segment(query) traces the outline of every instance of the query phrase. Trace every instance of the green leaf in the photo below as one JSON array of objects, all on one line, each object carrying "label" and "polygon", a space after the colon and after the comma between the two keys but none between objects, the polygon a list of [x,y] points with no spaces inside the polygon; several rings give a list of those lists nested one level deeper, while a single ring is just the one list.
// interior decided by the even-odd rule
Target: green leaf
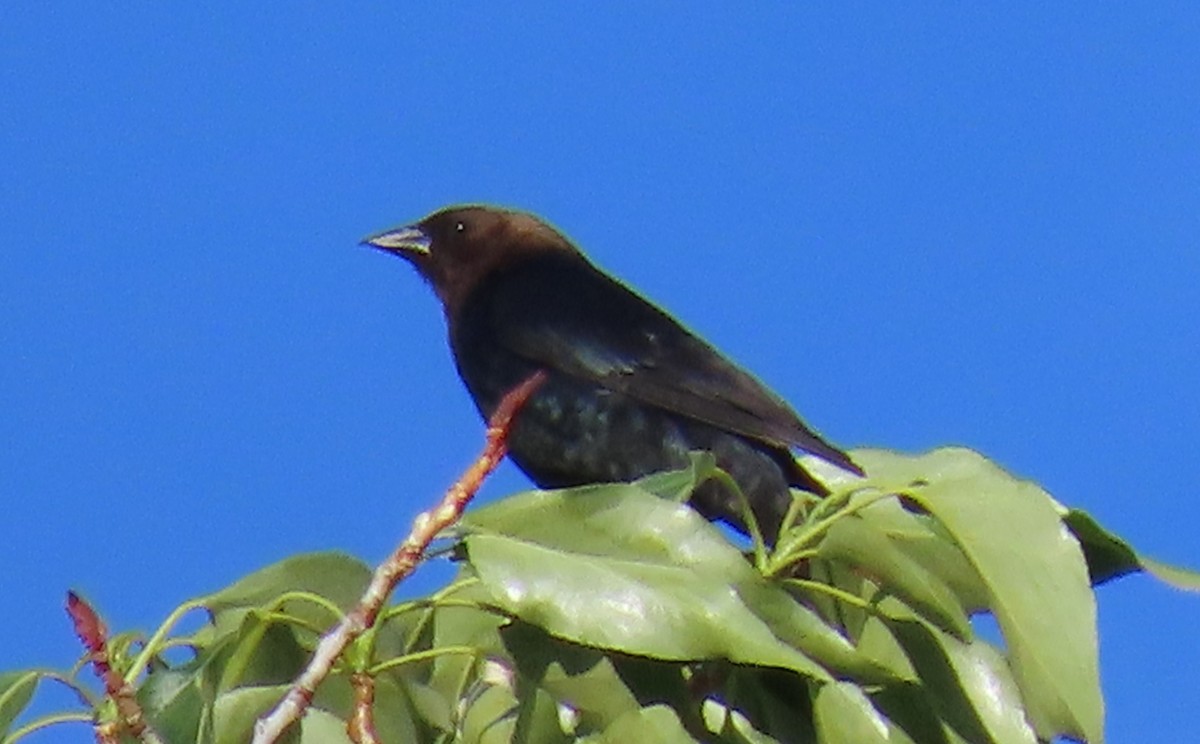
[{"label": "green leaf", "polygon": [[859,651],[879,664],[891,670],[894,677],[901,682],[912,683],[919,682],[917,674],[908,657],[907,653],[897,640],[891,630],[880,617],[872,616],[865,623],[858,640]]},{"label": "green leaf", "polygon": [[634,742],[641,744],[688,744],[696,741],[685,729],[675,711],[663,705],[655,705],[630,712],[622,716],[601,734],[583,739],[588,744],[630,744]]},{"label": "green leaf", "polygon": [[494,684],[481,684],[467,698],[468,706],[462,721],[462,732],[460,740],[468,744],[510,744],[513,740],[516,720],[517,702],[512,692],[507,686]]},{"label": "green leaf", "polygon": [[879,585],[884,592],[895,595],[936,625],[963,640],[970,638],[971,630],[969,619],[952,590],[934,574],[894,545],[883,532],[870,523],[855,516],[838,520],[829,530],[819,546],[818,553],[821,557],[842,562],[859,569]]},{"label": "green leaf", "polygon": [[[327,599],[345,611],[356,604],[370,579],[371,571],[363,562],[346,554],[335,552],[321,552],[290,557],[249,575],[226,588],[201,598],[201,602],[216,614],[233,609],[258,608],[269,604],[286,592],[307,592]],[[293,612],[321,627],[331,625],[334,620],[327,611],[311,603],[297,602],[288,605],[288,611]]]},{"label": "green leaf", "polygon": [[[277,701],[287,689],[287,685],[308,658],[308,652],[298,646],[290,629],[255,612],[247,612],[236,631],[226,633],[198,651],[197,657],[190,662],[174,669],[156,669],[138,689],[138,698],[156,730],[168,741],[212,741],[223,736],[236,737],[248,701],[261,701],[269,694],[263,690],[278,690]],[[327,681],[319,693],[323,695],[332,687],[345,682],[335,676]],[[233,719],[220,718],[228,713],[234,715]]]},{"label": "green leaf", "polygon": [[1097,584],[1143,569],[1162,581],[1183,590],[1200,591],[1200,572],[1190,569],[1170,565],[1139,555],[1125,542],[1103,528],[1088,513],[1075,509],[1064,509],[1062,517],[1083,548],[1092,582]]},{"label": "green leaf", "polygon": [[[301,721],[301,733],[300,740],[301,744],[352,744],[346,730],[346,722],[330,712],[317,708],[310,708],[305,714]],[[415,741],[415,739],[397,739],[394,741]]]},{"label": "green leaf", "polygon": [[850,683],[836,682],[822,685],[817,692],[814,702],[814,717],[819,741],[823,744],[889,744],[894,741],[889,734],[891,728],[888,722],[876,709],[858,686]]},{"label": "green leaf", "polygon": [[466,539],[470,559],[501,607],[557,636],[587,645],[662,659],[689,660],[725,658],[737,662],[783,667],[817,679],[828,679],[828,673],[808,658],[780,641],[728,586],[684,568],[597,556],[572,554],[504,537],[476,534]]},{"label": "green leaf", "polygon": [[685,469],[665,471],[652,474],[635,481],[634,485],[661,498],[677,502],[685,502],[697,487],[711,477],[718,470],[713,454],[705,451],[689,452],[689,466]]},{"label": "green leaf", "polygon": [[387,742],[414,742],[423,740],[415,711],[411,696],[406,685],[388,675],[376,677],[375,684],[375,699],[373,710],[377,732],[381,740]]},{"label": "green leaf", "polygon": [[659,565],[697,568],[733,581],[754,573],[744,558],[715,527],[689,507],[663,500],[633,484],[615,483],[552,491],[532,491],[511,496],[465,515],[460,527],[468,536],[476,534],[504,535],[559,551],[584,556],[610,557],[620,555],[634,555]]},{"label": "green leaf", "polygon": [[491,595],[487,588],[476,582],[461,589],[453,594],[455,601],[469,603],[440,606],[421,611],[430,613],[433,629],[432,648],[464,646],[476,649],[478,653],[474,656],[455,654],[436,657],[428,682],[429,687],[437,696],[415,693],[414,702],[423,719],[440,729],[448,731],[453,729],[453,707],[462,693],[462,686],[484,658],[504,655],[505,651],[499,630],[508,619],[500,613],[468,604],[491,602]]},{"label": "green leaf", "polygon": [[1200,572],[1170,565],[1143,557],[1139,559],[1143,567],[1150,573],[1161,580],[1177,588],[1192,591],[1200,591]]},{"label": "green leaf", "polygon": [[689,508],[663,501],[630,484],[614,484],[559,491],[524,493],[475,512],[462,527],[472,566],[502,608],[567,640],[656,658],[676,660],[719,659],[787,668],[817,679],[829,679],[828,670],[865,680],[891,679],[890,672],[860,655],[848,641],[778,586],[767,583],[717,529]]},{"label": "green leaf", "polygon": [[[288,685],[244,687],[219,695],[213,710],[214,731],[213,744],[242,744],[251,740],[256,722],[276,706],[288,691]],[[280,742],[299,742],[303,744],[352,744],[347,734],[345,720],[337,715],[316,706],[310,706],[305,712],[298,725],[292,724],[281,737]]]},{"label": "green leaf", "polygon": [[[404,680],[403,688],[411,705],[414,720],[428,730],[448,732],[453,730],[454,705],[458,703],[458,698],[448,698],[430,686],[414,680]],[[404,737],[398,740],[405,741]]]},{"label": "green leaf", "polygon": [[813,727],[810,683],[802,678],[784,671],[739,665],[729,667],[723,684],[702,702],[701,712],[706,730],[719,735],[719,741],[728,744],[765,741],[792,744],[815,744],[817,737]]},{"label": "green leaf", "polygon": [[1134,550],[1126,543],[1103,528],[1088,513],[1075,509],[1064,509],[1062,513],[1062,519],[1078,540],[1084,553],[1091,582],[1096,585],[1142,569],[1141,562]]},{"label": "green leaf", "polygon": [[157,731],[168,742],[210,742],[212,735],[212,708],[223,666],[237,640],[236,635],[231,633],[199,651],[198,657],[185,665],[172,669],[158,669],[149,674],[137,691],[138,700]]},{"label": "green leaf", "polygon": [[7,733],[15,719],[20,715],[31,700],[41,675],[34,671],[15,671],[0,673],[0,735]]},{"label": "green leaf", "polygon": [[891,599],[881,606],[888,618],[886,623],[904,648],[920,676],[920,682],[943,719],[966,741],[1005,744],[1035,744],[1037,736],[1025,718],[1024,705],[1008,664],[998,651],[983,641],[964,642],[945,633],[918,618],[908,608]]},{"label": "green leaf", "polygon": [[978,573],[958,546],[946,537],[937,522],[927,515],[914,513],[908,510],[896,499],[887,499],[875,503],[858,513],[858,517],[880,529],[898,549],[918,563],[954,592],[961,607],[969,612],[986,609],[990,596]]},{"label": "green leaf", "polygon": [[725,705],[710,697],[702,702],[702,712],[703,720],[708,731],[718,735],[718,740],[724,744],[780,744],[780,741],[756,729],[746,715],[734,707]]},{"label": "green leaf", "polygon": [[578,712],[581,725],[590,730],[602,730],[624,714],[640,708],[639,702],[619,674],[608,656],[597,650],[555,638],[536,626],[516,621],[503,631],[504,642],[516,665],[520,679],[549,692],[555,700],[568,705]]},{"label": "green leaf", "polygon": [[309,651],[299,645],[291,629],[269,617],[257,612],[251,612],[246,615],[236,636],[236,641],[216,656],[214,660],[220,670],[220,676],[217,689],[222,692],[238,687],[282,683],[290,681],[300,672],[310,655]]},{"label": "green leaf", "polygon": [[[221,590],[193,601],[211,611],[211,621],[186,640],[199,649],[218,642],[225,636],[240,633],[243,621],[251,611],[268,610],[290,616],[312,628],[307,635],[309,640],[339,620],[339,615],[325,604],[331,604],[345,611],[356,604],[369,579],[370,571],[362,562],[340,553],[327,552],[294,556],[255,572]],[[280,604],[280,598],[289,593],[309,594],[314,597],[291,596]]]},{"label": "green leaf", "polygon": [[[666,704],[684,716],[694,716],[696,691],[694,683],[695,666],[689,663],[660,661],[640,656],[610,653],[606,655],[623,684],[627,687],[642,707],[657,704]],[[789,679],[802,679],[790,672],[777,670],[779,674],[786,674]],[[628,715],[628,710],[619,715]]]},{"label": "green leaf", "polygon": [[1095,604],[1079,543],[1063,525],[1052,499],[1033,483],[1016,480],[978,454],[962,448],[944,448],[913,459],[882,451],[859,451],[856,455],[875,481],[893,482],[943,524],[987,584],[993,608],[1011,654],[1014,671],[1034,727],[1045,739],[1061,733],[1086,741],[1101,742],[1103,734],[1103,705],[1099,686]]},{"label": "green leaf", "polygon": [[536,742],[550,744],[557,742],[565,744],[573,739],[562,731],[559,720],[559,712],[557,702],[545,690],[533,685],[525,685],[518,696],[518,713],[512,740],[522,742]]},{"label": "green leaf", "polygon": [[[270,710],[284,697],[288,689],[287,684],[263,687],[243,687],[222,694],[216,699],[213,711],[214,733],[213,744],[243,744],[251,739],[256,720]],[[285,734],[284,741],[295,740],[298,734],[297,727],[293,724]]]},{"label": "green leaf", "polygon": [[890,733],[899,742],[909,742],[917,744],[982,744],[985,740],[970,741],[960,736],[942,720],[935,709],[927,689],[916,682],[884,687],[872,692],[871,699],[876,708],[887,718],[892,727]]},{"label": "green leaf", "polygon": [[777,638],[816,661],[839,677],[847,677],[862,683],[881,684],[896,681],[896,676],[890,668],[863,654],[844,637],[823,621],[820,616],[774,584],[759,580],[741,582],[734,587],[745,606],[766,624]]}]

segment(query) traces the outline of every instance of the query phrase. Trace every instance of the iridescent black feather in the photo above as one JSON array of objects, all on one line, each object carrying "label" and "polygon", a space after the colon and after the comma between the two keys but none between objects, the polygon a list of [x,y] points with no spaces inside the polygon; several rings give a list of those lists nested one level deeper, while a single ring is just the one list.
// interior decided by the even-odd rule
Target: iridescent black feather
[{"label": "iridescent black feather", "polygon": [[[825,488],[801,468],[790,451],[793,446],[855,473],[862,473],[846,455],[811,432],[787,403],[658,308],[593,266],[560,234],[530,214],[480,207],[456,207],[434,213],[416,225],[369,238],[368,244],[405,256],[429,280],[445,306],[451,345],[458,370],[483,417],[491,414],[502,395],[538,368],[547,371],[548,379],[521,412],[508,444],[514,461],[542,488],[634,479],[649,473],[687,465],[689,450],[709,450],[743,490],[767,539],[772,541],[791,500],[788,485],[823,494]],[[693,503],[703,515],[742,527],[736,500],[722,486],[710,482],[693,496]]]}]

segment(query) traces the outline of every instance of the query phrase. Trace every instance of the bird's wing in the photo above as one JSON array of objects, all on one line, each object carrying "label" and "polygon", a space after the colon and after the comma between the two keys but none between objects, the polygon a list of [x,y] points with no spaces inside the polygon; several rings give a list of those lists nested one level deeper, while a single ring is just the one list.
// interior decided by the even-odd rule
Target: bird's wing
[{"label": "bird's wing", "polygon": [[862,472],[848,457],[812,432],[786,402],[656,307],[582,260],[549,260],[530,262],[494,283],[487,309],[494,340],[514,354],[562,373],[593,382],[650,404],[769,444],[796,447],[857,474]]}]

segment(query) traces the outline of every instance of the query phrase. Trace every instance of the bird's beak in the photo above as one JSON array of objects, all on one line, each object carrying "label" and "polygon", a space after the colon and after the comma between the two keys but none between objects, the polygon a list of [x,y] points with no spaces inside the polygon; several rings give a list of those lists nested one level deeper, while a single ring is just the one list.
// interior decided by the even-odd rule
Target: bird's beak
[{"label": "bird's beak", "polygon": [[429,256],[431,239],[421,228],[414,226],[405,226],[363,238],[362,244],[402,256],[408,258],[420,258]]}]

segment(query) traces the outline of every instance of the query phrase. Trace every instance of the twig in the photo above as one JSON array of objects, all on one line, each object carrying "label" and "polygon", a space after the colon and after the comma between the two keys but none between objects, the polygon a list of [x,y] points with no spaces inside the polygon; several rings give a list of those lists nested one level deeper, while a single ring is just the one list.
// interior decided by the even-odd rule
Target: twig
[{"label": "twig", "polygon": [[117,741],[118,731],[123,728],[145,744],[162,744],[162,741],[147,723],[132,686],[111,667],[108,645],[108,630],[91,605],[73,591],[68,591],[66,609],[72,621],[75,632],[86,649],[94,670],[104,685],[106,694],[115,704],[120,721],[96,721],[94,732],[98,742]]},{"label": "twig", "polygon": [[351,677],[351,685],[353,692],[353,711],[347,727],[350,740],[355,744],[379,744],[379,738],[376,730],[373,712],[375,697],[375,677],[368,673],[356,672]]},{"label": "twig", "polygon": [[537,371],[503,397],[488,423],[486,444],[481,455],[446,493],[437,507],[418,515],[407,538],[376,570],[357,607],[321,639],[309,664],[276,707],[256,724],[253,744],[271,744],[279,738],[288,726],[299,719],[310,704],[318,686],[328,675],[336,660],[348,645],[372,625],[395,586],[413,572],[436,535],[456,522],[485,479],[499,464],[507,452],[507,439],[515,415],[546,378],[544,371]]}]

